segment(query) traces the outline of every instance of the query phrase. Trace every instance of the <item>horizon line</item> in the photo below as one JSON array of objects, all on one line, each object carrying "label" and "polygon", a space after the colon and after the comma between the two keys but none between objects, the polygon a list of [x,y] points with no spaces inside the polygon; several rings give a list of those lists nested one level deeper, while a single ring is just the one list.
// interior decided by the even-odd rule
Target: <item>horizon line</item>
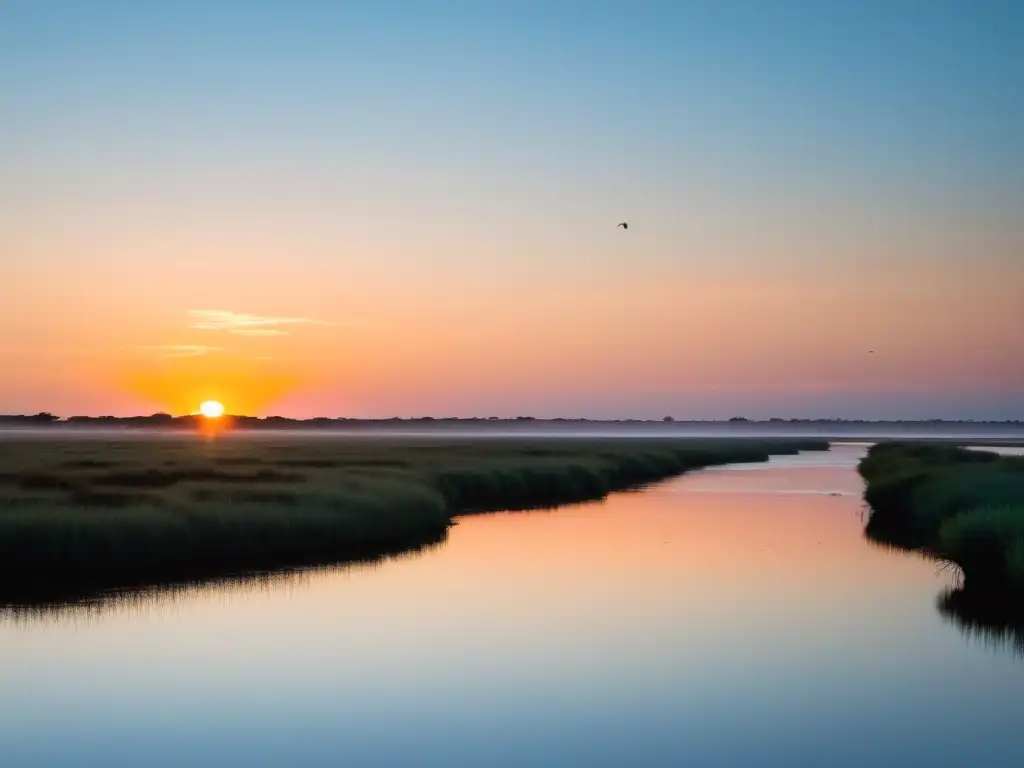
[{"label": "horizon line", "polygon": [[[832,417],[785,417],[751,418],[739,416],[716,419],[688,419],[669,416],[658,418],[609,418],[516,416],[512,417],[482,416],[444,416],[340,417],[324,416],[301,418],[276,415],[258,416],[239,414],[224,414],[215,420],[242,420],[247,422],[344,423],[442,422],[577,422],[601,424],[641,423],[650,424],[710,424],[835,423],[874,424],[904,423],[909,424],[1023,424],[1021,419],[969,419],[955,418],[877,419]],[[197,413],[175,415],[163,412],[146,415],[119,416],[103,415],[98,416],[80,415],[60,417],[46,410],[33,414],[0,414],[0,423],[7,421],[29,421],[35,424],[49,424],[66,425],[93,421],[120,422],[147,421],[157,424],[199,420],[209,418]]]}]

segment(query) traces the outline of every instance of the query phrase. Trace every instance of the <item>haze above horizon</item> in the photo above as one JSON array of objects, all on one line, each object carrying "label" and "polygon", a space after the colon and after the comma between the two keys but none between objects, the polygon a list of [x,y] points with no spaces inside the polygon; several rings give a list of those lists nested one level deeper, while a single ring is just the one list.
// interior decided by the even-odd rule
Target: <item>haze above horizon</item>
[{"label": "haze above horizon", "polygon": [[470,2],[184,2],[161,4],[51,1],[0,6],[0,413],[191,413],[204,401],[220,401],[230,412],[307,418],[326,413],[368,418],[414,415],[715,419],[831,415],[849,419],[1019,419],[1024,412],[1024,354],[1020,317],[1024,275],[1024,7],[1008,2],[693,2],[529,1],[492,7]]}]

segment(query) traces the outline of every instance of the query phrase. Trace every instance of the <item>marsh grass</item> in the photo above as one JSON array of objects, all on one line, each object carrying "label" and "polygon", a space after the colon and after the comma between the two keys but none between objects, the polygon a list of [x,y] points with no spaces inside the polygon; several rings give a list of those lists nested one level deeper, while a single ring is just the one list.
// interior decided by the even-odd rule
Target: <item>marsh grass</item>
[{"label": "marsh grass", "polygon": [[33,439],[0,444],[0,602],[45,599],[71,591],[81,596],[111,588],[210,578],[390,555],[443,540],[455,515],[493,511],[542,508],[602,498],[612,491],[628,489],[714,464],[763,461],[773,454],[791,454],[801,450],[827,450],[827,443],[806,440],[506,439],[419,441],[393,438],[265,439],[230,436],[213,441],[172,438],[131,438],[119,441],[73,438]]},{"label": "marsh grass", "polygon": [[865,531],[875,540],[925,552],[960,567],[964,576],[964,591],[988,593],[988,603],[1017,601],[1024,592],[1024,458],[941,445],[910,443],[890,443],[875,445],[858,467],[867,484],[865,497],[873,509]]},{"label": "marsh grass", "polygon": [[961,567],[977,585],[985,585],[994,589],[1006,588],[1024,593],[1024,503],[1017,506],[975,508],[952,516],[943,522],[938,531],[937,550]]}]

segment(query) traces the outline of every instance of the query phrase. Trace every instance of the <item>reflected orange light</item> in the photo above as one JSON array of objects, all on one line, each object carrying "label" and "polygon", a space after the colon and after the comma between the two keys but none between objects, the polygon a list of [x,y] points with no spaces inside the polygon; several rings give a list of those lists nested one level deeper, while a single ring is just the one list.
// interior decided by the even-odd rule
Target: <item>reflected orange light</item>
[{"label": "reflected orange light", "polygon": [[204,417],[196,419],[196,424],[198,433],[208,440],[212,440],[218,437],[218,436],[231,430],[233,426],[233,421],[229,416],[215,417]]}]

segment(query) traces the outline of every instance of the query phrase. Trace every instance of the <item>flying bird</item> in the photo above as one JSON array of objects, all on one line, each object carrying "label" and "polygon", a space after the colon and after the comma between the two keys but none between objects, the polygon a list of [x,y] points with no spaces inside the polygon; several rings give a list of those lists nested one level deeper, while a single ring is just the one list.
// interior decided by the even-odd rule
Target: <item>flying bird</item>
[{"label": "flying bird", "polygon": [[624,229],[628,229],[628,223],[626,222],[622,222],[617,225],[617,228],[620,227]]}]

